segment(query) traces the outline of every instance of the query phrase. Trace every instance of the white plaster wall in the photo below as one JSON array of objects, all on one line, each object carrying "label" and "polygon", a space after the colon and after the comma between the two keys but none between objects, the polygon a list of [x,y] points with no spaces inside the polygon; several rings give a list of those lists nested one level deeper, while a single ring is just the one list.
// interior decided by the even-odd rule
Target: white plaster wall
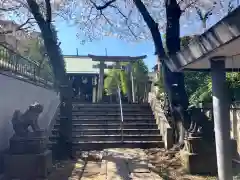
[{"label": "white plaster wall", "polygon": [[237,142],[237,148],[239,156],[240,154],[240,105],[238,105],[240,104],[236,105],[230,109],[231,131],[231,138],[236,140]]},{"label": "white plaster wall", "polygon": [[13,131],[11,121],[12,116],[14,111],[18,108],[22,113],[27,109],[30,104],[36,101],[44,105],[44,109],[43,113],[39,116],[39,123],[40,127],[46,129],[48,128],[55,113],[57,109],[59,102],[59,97],[56,92],[24,81],[6,75],[0,74],[0,151],[6,149],[8,146],[9,138],[13,135]]}]

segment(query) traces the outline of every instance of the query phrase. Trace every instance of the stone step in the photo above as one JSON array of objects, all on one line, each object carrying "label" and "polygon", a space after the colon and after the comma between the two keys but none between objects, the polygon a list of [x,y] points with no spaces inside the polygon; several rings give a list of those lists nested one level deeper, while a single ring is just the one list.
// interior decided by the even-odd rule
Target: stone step
[{"label": "stone step", "polygon": [[[90,118],[102,116],[107,118],[108,117],[110,116],[117,117],[121,116],[121,113],[115,113],[107,112],[109,113],[103,112],[96,112],[89,114],[86,112],[73,112],[72,114],[73,118],[75,117],[88,118],[88,117]],[[143,113],[139,112],[137,113],[127,113],[123,114],[123,117],[138,117],[139,119],[139,115],[141,117],[148,117],[152,118],[154,117],[152,113]]]},{"label": "stone step", "polygon": [[[119,107],[117,108],[109,108],[99,107],[95,108],[87,107],[73,107],[72,111],[73,109],[73,111],[88,112],[97,112],[95,111],[100,112],[120,112],[120,108]],[[151,111],[150,106],[149,108],[145,107],[143,108],[139,107],[135,107],[133,108],[122,108],[123,112],[130,112],[145,111]]]},{"label": "stone step", "polygon": [[[94,120],[105,121],[114,120],[118,121],[121,120],[121,116],[120,115],[118,116],[89,116],[91,117],[85,116],[73,116],[72,119],[73,121],[78,120]],[[136,120],[138,123],[138,120],[155,120],[153,116],[152,117],[138,116],[133,117],[131,116],[123,116],[124,120],[125,121],[127,122],[129,120]],[[58,120],[60,120],[59,116],[57,119]]]},{"label": "stone step", "polygon": [[[73,122],[72,127],[72,128],[76,130],[81,129],[120,129],[121,123],[111,124],[81,124]],[[149,124],[151,123],[126,123],[123,124],[123,129],[158,129],[158,127],[155,123]],[[59,126],[59,124],[57,124],[53,127],[58,128]]]},{"label": "stone step", "polygon": [[[124,134],[122,138],[122,135],[81,135],[75,134],[77,135],[72,136],[73,141],[77,143],[78,142],[83,142],[100,141],[121,141],[123,137],[124,142],[125,141],[161,141],[162,139],[163,138],[159,135],[149,135],[151,134],[145,135],[139,135],[141,134],[135,135],[128,135]],[[58,138],[58,135],[54,135],[54,133],[50,139]]]},{"label": "stone step", "polygon": [[[72,104],[75,106],[86,107],[119,107],[119,103],[83,103],[74,101]],[[123,102],[122,107],[149,107],[149,103],[140,103],[142,104],[134,103],[130,104],[126,103],[124,103]]]},{"label": "stone step", "polygon": [[[103,115],[112,114],[116,114],[120,115],[121,113],[121,111],[119,110],[103,110],[99,109],[101,110],[90,111],[86,110],[86,111],[84,110],[72,111],[72,114],[105,114]],[[140,110],[132,111],[133,110],[125,111],[123,109],[123,115],[134,114],[148,114],[152,115],[153,113],[152,111],[146,110],[148,111],[144,110]]]},{"label": "stone step", "polygon": [[[73,129],[72,134],[75,135],[77,134],[82,135],[104,135],[108,134],[113,135],[121,134],[121,129]],[[123,129],[123,134],[131,135],[144,134],[159,135],[160,133],[161,132],[157,129]],[[54,134],[58,134],[58,129],[53,129],[52,133]]]},{"label": "stone step", "polygon": [[[121,120],[121,117],[108,116],[106,119],[104,116],[98,116],[96,120],[96,118],[89,117],[91,118],[81,117],[73,117],[72,119],[73,121],[82,120],[86,121],[93,120],[105,121],[109,121],[113,120],[117,121]],[[125,116],[127,117],[123,117],[125,123],[126,122],[130,121],[132,120],[136,120],[134,121],[139,122],[139,120],[156,120],[153,118],[145,117],[137,116],[133,118],[134,117]],[[59,119],[60,118],[56,119],[59,120]]]},{"label": "stone step", "polygon": [[[122,141],[97,141],[87,142],[83,142],[77,141],[79,142],[73,142],[73,151],[78,151],[96,150],[100,150],[110,148],[120,148],[118,147],[125,148],[139,148],[143,149],[154,148],[163,148],[164,146],[164,142],[162,141]],[[55,144],[56,146],[56,141],[52,141],[49,146],[53,149]],[[57,145],[56,148],[58,148]]]},{"label": "stone step", "polygon": [[[75,119],[74,117],[73,122],[73,123],[82,124],[116,124],[121,123],[121,119],[120,118],[114,119],[103,119],[105,120],[99,119],[82,119],[78,118],[77,120],[77,118]],[[156,123],[155,119],[150,119],[151,118],[147,119],[124,119],[124,123],[146,123],[146,124],[148,123],[152,124]],[[60,121],[58,118],[57,122],[60,123]]]},{"label": "stone step", "polygon": [[[103,105],[99,106],[93,105],[79,105],[73,104],[73,110],[81,110],[79,111],[85,110],[83,111],[87,110],[91,111],[96,110],[105,110],[103,111],[110,110],[120,110],[120,108],[119,104],[115,105]],[[140,106],[135,105],[131,106],[127,105],[124,106],[123,104],[122,109],[128,111],[129,111],[133,110],[131,111],[142,110],[151,110],[151,107],[148,105],[143,105],[145,106],[140,105]]]}]

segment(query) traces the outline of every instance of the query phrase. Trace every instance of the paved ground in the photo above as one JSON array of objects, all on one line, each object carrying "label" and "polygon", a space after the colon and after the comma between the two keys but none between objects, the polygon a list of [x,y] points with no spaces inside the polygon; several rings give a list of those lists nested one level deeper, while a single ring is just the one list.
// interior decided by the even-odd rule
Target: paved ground
[{"label": "paved ground", "polygon": [[153,172],[149,170],[148,163],[148,158],[146,154],[143,150],[139,149],[108,149],[103,152],[103,156],[102,160],[98,161],[90,161],[79,159],[75,161],[68,161],[57,165],[55,172],[49,178],[49,180],[67,180],[65,179],[72,180],[164,180]]}]

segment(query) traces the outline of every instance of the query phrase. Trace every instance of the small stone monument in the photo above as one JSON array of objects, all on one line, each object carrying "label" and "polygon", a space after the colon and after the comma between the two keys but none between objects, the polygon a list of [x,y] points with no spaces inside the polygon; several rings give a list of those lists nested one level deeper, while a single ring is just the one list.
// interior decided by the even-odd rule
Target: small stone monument
[{"label": "small stone monument", "polygon": [[[37,121],[39,116],[43,111],[43,107],[40,103],[35,103],[30,105],[28,109],[23,113],[18,110],[15,111],[13,115],[12,122],[15,133],[10,140],[10,147],[8,153],[5,154],[4,161],[4,165],[5,175],[7,179],[31,180],[40,179],[46,179],[51,170],[52,166],[52,152],[47,149],[47,144],[48,140],[46,131],[40,129]],[[28,130],[31,126],[32,131]]]},{"label": "small stone monument", "polygon": [[194,107],[191,107],[190,112],[191,118],[191,125],[188,131],[188,135],[185,137],[184,144],[184,149],[180,151],[180,153],[182,164],[187,172],[191,174],[216,174],[217,172],[216,150],[215,148],[214,131],[213,122],[209,121],[205,114],[198,109]]}]

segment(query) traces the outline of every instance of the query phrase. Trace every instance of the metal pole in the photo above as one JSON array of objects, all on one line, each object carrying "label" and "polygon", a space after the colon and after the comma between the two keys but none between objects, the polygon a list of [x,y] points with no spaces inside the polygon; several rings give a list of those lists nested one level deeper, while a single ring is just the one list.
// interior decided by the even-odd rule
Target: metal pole
[{"label": "metal pole", "polygon": [[227,90],[225,84],[226,75],[225,72],[225,58],[223,57],[215,57],[211,59],[211,67],[212,83],[213,103],[214,125],[215,134],[216,152],[217,157],[218,175],[218,179],[221,180],[232,180],[232,162],[230,134],[230,120],[229,103],[227,94]]},{"label": "metal pole", "polygon": [[105,56],[107,56],[107,48],[105,48]]},{"label": "metal pole", "polygon": [[132,93],[133,103],[137,102],[136,101],[135,92],[134,79],[132,72],[131,70],[131,81],[132,89]]},{"label": "metal pole", "polygon": [[[123,121],[124,121],[123,117],[122,102],[121,92],[120,85],[120,74],[119,74],[113,78],[116,78],[117,84],[118,93],[119,101],[120,110],[121,120],[121,126],[120,124],[121,132],[121,140],[122,144],[124,140],[123,137]],[[116,62],[115,68],[118,69],[120,69],[120,62]]]},{"label": "metal pole", "polygon": [[123,143],[123,115],[122,104],[121,98],[121,94],[120,90],[121,91],[118,83],[118,90],[119,102],[120,106],[121,120],[121,140]]}]

